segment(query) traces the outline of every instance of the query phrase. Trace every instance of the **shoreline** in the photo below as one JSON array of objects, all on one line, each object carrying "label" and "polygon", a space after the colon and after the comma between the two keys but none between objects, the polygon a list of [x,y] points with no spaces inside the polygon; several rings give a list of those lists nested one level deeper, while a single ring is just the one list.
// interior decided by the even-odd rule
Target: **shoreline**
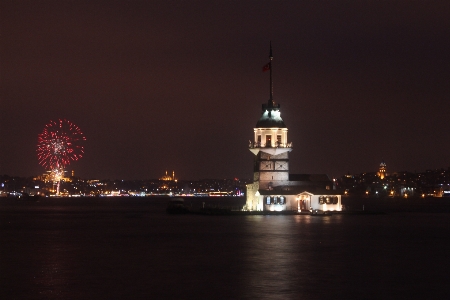
[{"label": "shoreline", "polygon": [[[331,211],[332,214],[348,215],[361,214],[377,214],[397,212],[450,213],[450,197],[410,197],[406,198],[394,197],[372,197],[342,196],[342,211]],[[0,200],[0,207],[6,208],[10,206],[27,207],[42,206],[42,208],[55,206],[66,205],[72,206],[82,202],[89,207],[92,203],[92,208],[111,205],[110,210],[119,205],[131,205],[136,209],[140,207],[145,210],[146,204],[160,203],[165,208],[170,197],[70,197],[31,197],[18,199],[10,197],[2,197]],[[299,212],[295,209],[281,212],[261,211],[240,211],[245,206],[246,197],[185,197],[185,204],[193,214],[224,214],[229,211],[236,215],[305,215],[310,214],[309,209],[303,212]]]}]

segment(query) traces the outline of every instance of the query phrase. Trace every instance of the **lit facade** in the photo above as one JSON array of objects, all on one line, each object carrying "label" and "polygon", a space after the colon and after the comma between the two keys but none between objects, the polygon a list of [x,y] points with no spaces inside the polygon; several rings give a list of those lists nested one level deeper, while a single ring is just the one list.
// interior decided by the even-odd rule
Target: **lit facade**
[{"label": "lit facade", "polygon": [[386,170],[386,165],[384,161],[383,160],[380,164],[379,169],[377,173],[377,174],[380,179],[384,179],[387,175]]},{"label": "lit facade", "polygon": [[289,174],[289,155],[292,150],[292,144],[288,139],[288,129],[281,117],[280,105],[273,100],[272,77],[272,56],[270,52],[270,61],[268,65],[270,70],[270,98],[268,102],[262,105],[262,114],[254,129],[253,141],[249,140],[249,150],[254,154],[253,177],[253,183],[246,185],[246,201],[245,210],[254,211],[307,211],[311,210],[318,211],[341,211],[341,195],[334,190],[332,181],[324,174]]}]

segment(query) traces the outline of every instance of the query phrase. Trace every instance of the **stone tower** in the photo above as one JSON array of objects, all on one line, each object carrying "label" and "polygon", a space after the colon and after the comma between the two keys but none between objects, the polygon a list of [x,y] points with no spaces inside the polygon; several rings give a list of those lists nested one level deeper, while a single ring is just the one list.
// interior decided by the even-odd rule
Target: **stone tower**
[{"label": "stone tower", "polygon": [[287,184],[289,180],[289,153],[292,149],[291,145],[288,141],[288,130],[281,117],[280,112],[280,104],[275,103],[273,99],[272,70],[272,50],[270,46],[269,63],[263,67],[263,71],[270,70],[270,97],[267,103],[262,105],[262,114],[255,127],[253,141],[249,140],[249,149],[254,155],[253,180],[252,184],[247,185],[247,198],[246,205],[248,209],[255,210],[263,210],[263,205],[262,201],[259,197],[259,190],[272,190],[274,187]]},{"label": "stone tower", "polygon": [[377,173],[378,177],[383,180],[387,175],[386,172],[386,164],[383,160],[380,164],[379,169]]}]

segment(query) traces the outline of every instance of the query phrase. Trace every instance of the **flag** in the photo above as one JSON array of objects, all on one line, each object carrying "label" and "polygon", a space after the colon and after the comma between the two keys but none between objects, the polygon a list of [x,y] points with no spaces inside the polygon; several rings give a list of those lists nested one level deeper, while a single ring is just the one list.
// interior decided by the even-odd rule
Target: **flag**
[{"label": "flag", "polygon": [[270,70],[271,64],[270,62],[265,65],[263,67],[262,71],[265,72],[269,70]]}]

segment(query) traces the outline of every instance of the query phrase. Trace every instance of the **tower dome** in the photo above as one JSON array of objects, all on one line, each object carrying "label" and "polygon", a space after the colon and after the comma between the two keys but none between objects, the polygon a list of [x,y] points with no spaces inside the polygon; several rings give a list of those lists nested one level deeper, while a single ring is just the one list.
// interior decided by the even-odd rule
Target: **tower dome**
[{"label": "tower dome", "polygon": [[262,114],[256,125],[256,128],[287,128],[284,122],[281,117],[280,110],[280,104],[275,104],[274,100],[269,100],[267,104],[263,104],[262,107]]}]

